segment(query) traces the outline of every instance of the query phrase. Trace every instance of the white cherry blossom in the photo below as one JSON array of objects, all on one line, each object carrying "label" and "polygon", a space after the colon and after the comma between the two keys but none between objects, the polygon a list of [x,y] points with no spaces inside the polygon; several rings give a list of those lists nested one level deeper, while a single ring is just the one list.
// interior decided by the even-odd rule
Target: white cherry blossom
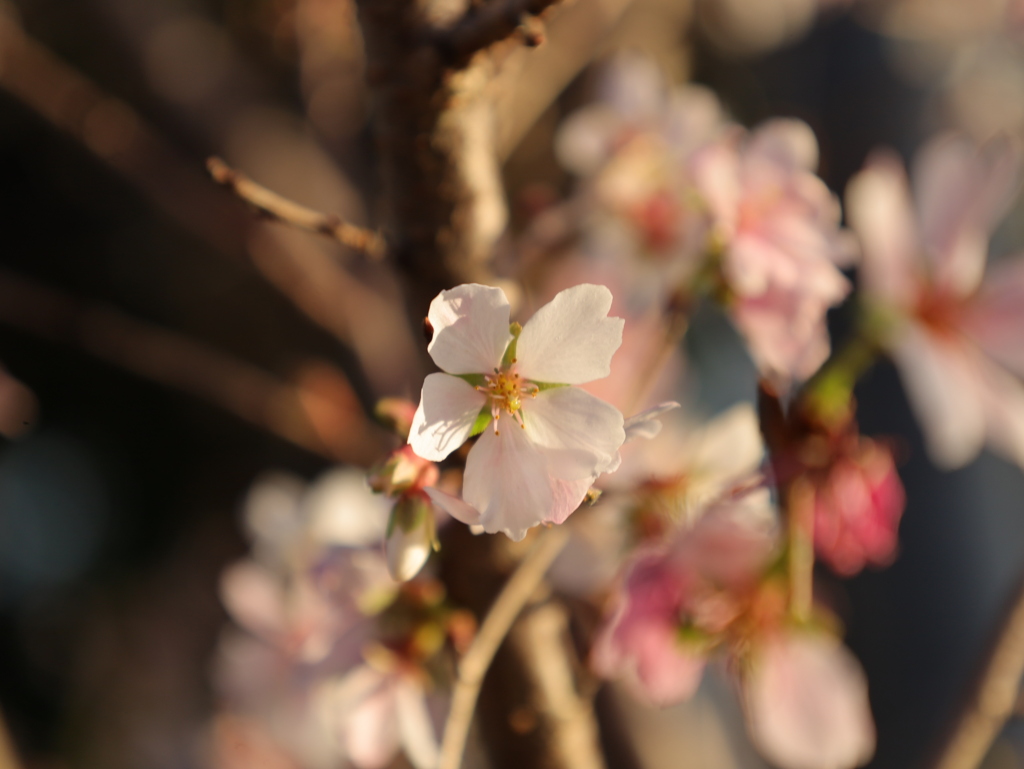
[{"label": "white cherry blossom", "polygon": [[492,533],[502,531],[515,540],[521,539],[529,528],[542,522],[561,523],[575,510],[598,475],[615,470],[620,462],[618,451],[625,437],[621,412],[576,386],[609,375],[611,358],[621,343],[623,320],[607,316],[613,298],[607,287],[585,284],[562,291],[520,329],[510,324],[508,300],[500,289],[470,283],[440,293],[432,302],[428,316],[435,333],[427,351],[443,372],[427,376],[409,436],[409,444],[420,457],[440,462],[481,429],[480,437],[467,458],[462,500],[434,489],[426,489],[433,501],[458,519]]}]

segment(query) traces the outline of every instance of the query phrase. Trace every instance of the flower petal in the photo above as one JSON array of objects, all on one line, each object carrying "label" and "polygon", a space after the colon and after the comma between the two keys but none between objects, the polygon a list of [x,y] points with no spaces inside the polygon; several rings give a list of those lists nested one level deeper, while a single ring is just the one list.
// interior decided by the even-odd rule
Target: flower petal
[{"label": "flower petal", "polygon": [[1008,142],[994,142],[979,151],[970,140],[945,134],[928,143],[918,154],[914,169],[915,195],[919,205],[922,236],[935,273],[934,284],[956,296],[967,296],[979,285],[984,270],[991,231],[1006,212],[1018,188],[1019,176],[1019,159]]},{"label": "flower petal", "polygon": [[558,478],[552,478],[553,504],[549,513],[543,521],[547,523],[562,524],[580,506],[594,481],[593,476],[575,480],[569,480]]},{"label": "flower petal", "polygon": [[847,218],[861,241],[863,252],[859,277],[864,289],[873,298],[900,308],[908,308],[916,298],[916,289],[923,278],[923,265],[918,258],[921,248],[906,175],[899,158],[887,153],[876,153],[869,160],[866,168],[852,179],[846,190]]},{"label": "flower petal", "polygon": [[995,263],[989,266],[984,284],[980,290],[964,307],[964,313],[960,320],[960,327],[986,352],[1020,377],[1024,377],[1024,256],[1019,255]]},{"label": "flower petal", "polygon": [[651,551],[638,555],[628,569],[615,613],[602,629],[592,650],[591,665],[602,676],[611,677],[624,672],[630,674],[632,687],[640,697],[660,706],[687,699],[697,690],[704,667],[704,657],[686,648],[679,638],[678,627],[680,609],[685,599],[685,580],[674,570],[663,554]]},{"label": "flower petal", "polygon": [[275,640],[286,630],[286,614],[287,598],[278,579],[266,568],[252,561],[242,561],[227,568],[221,576],[220,585],[221,600],[231,617],[240,625],[261,638]]},{"label": "flower petal", "polygon": [[438,745],[433,723],[425,699],[425,692],[421,686],[407,679],[396,681],[395,690],[395,700],[400,738],[405,752],[411,764],[417,769],[432,769],[436,766],[438,755]]},{"label": "flower petal", "polygon": [[365,473],[352,468],[330,470],[319,477],[311,487],[302,501],[302,507],[308,522],[310,536],[316,544],[354,547],[364,547],[378,544],[386,529],[390,505],[382,496],[372,492],[368,485]]},{"label": "flower petal", "polygon": [[696,151],[690,160],[690,169],[697,186],[724,237],[730,240],[736,231],[739,203],[742,196],[739,147],[743,132],[735,130],[726,133],[718,140]]},{"label": "flower petal", "polygon": [[607,317],[612,301],[612,295],[607,287],[590,284],[583,284],[559,292],[550,303],[539,309],[525,325],[519,338],[517,349],[519,369],[523,376],[534,381],[570,384],[580,384],[609,376],[612,357],[622,342],[623,318]]},{"label": "flower petal", "polygon": [[355,705],[349,713],[344,726],[344,740],[346,752],[353,764],[363,769],[384,769],[393,759],[399,747],[399,734],[395,716],[395,704],[392,683],[378,674],[378,687]]},{"label": "flower petal", "polygon": [[668,401],[638,413],[624,421],[625,442],[641,438],[649,440],[657,436],[662,428],[661,416],[668,412],[681,407],[679,403]]},{"label": "flower petal", "polygon": [[522,428],[510,419],[497,434],[491,429],[485,430],[469,454],[464,477],[463,496],[466,502],[480,512],[480,523],[489,534],[502,531],[515,541],[521,540],[528,529],[543,521],[551,512],[554,498],[546,458],[540,449],[531,442]]},{"label": "flower petal", "polygon": [[573,387],[559,387],[540,392],[536,397],[524,404],[523,412],[526,434],[533,443],[542,448],[549,463],[550,475],[566,480],[593,479],[598,475],[615,469],[619,464],[618,450],[625,439],[622,414],[612,406],[581,389]]},{"label": "flower petal", "polygon": [[750,403],[740,403],[714,419],[693,440],[693,453],[687,468],[695,486],[694,492],[700,491],[701,501],[708,500],[726,491],[729,485],[749,479],[760,467],[764,454],[764,447],[756,412]]},{"label": "flower petal", "polygon": [[428,487],[424,489],[434,504],[459,521],[468,525],[478,525],[480,521],[480,512],[459,498],[433,487]]},{"label": "flower petal", "polygon": [[972,360],[954,340],[940,339],[915,324],[907,323],[891,344],[893,355],[912,406],[924,434],[929,456],[942,469],[953,469],[965,465],[977,456],[983,444],[985,435],[985,420]]},{"label": "flower petal", "polygon": [[[424,501],[416,500],[415,504],[424,508],[420,520],[414,520],[407,531],[407,521],[397,520],[392,524],[391,533],[385,538],[384,545],[389,575],[396,581],[405,582],[416,576],[426,563],[432,551],[432,519],[429,525],[423,517],[424,514],[433,517],[434,512]],[[397,505],[402,505],[406,500],[400,500]]]},{"label": "flower petal", "polygon": [[488,398],[464,380],[442,373],[435,373],[425,377],[420,403],[414,416],[408,440],[417,456],[433,461],[442,461],[469,438],[474,423]]},{"label": "flower petal", "polygon": [[595,173],[608,158],[614,145],[615,139],[623,132],[624,124],[622,115],[611,107],[599,103],[578,110],[565,120],[555,137],[555,154],[562,166],[571,172],[582,176],[586,176]]},{"label": "flower petal", "polygon": [[433,329],[433,337],[428,347],[428,352],[439,367],[450,374],[488,373],[499,364],[512,335],[509,330],[509,303],[502,289],[475,284],[464,284],[440,293],[431,303],[428,317]]},{"label": "flower petal", "polygon": [[982,404],[985,414],[988,440],[993,449],[1003,456],[1024,468],[1024,386],[1020,381],[998,366],[979,354],[978,367]]},{"label": "flower petal", "polygon": [[751,736],[756,746],[770,762],[786,769],[846,769],[867,763],[875,750],[875,731],[867,695],[867,683],[859,663],[837,639],[821,634],[793,632],[767,642],[758,655],[744,689],[744,704]]}]

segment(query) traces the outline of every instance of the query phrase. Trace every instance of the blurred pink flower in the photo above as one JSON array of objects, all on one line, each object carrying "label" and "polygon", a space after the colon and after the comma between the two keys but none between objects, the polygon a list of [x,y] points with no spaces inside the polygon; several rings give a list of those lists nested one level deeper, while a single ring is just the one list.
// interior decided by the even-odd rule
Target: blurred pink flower
[{"label": "blurred pink flower", "polygon": [[504,531],[512,540],[522,539],[528,529],[542,522],[562,523],[578,506],[598,475],[615,470],[619,463],[618,450],[625,438],[620,411],[575,386],[608,375],[612,356],[621,343],[623,320],[606,317],[613,297],[606,287],[584,284],[561,292],[530,319],[515,337],[509,327],[509,304],[502,290],[471,283],[440,293],[431,304],[429,319],[435,332],[427,351],[444,372],[427,376],[408,440],[414,451],[426,460],[441,461],[478,431],[482,433],[467,458],[462,501],[436,489],[425,489],[435,503],[465,523],[481,525],[486,532]]},{"label": "blurred pink flower", "polygon": [[690,529],[680,531],[666,546],[641,551],[628,568],[615,610],[600,632],[593,649],[592,665],[603,676],[625,675],[641,697],[661,706],[687,698],[697,689],[707,656],[718,646],[729,643],[728,634],[740,631],[738,621],[751,615],[749,610],[776,545],[774,529],[766,524],[766,495],[756,494],[742,499],[719,504],[706,512]]},{"label": "blurred pink flower", "polygon": [[[401,593],[390,577],[380,545],[388,512],[388,502],[370,491],[362,472],[335,469],[307,488],[287,476],[273,476],[256,483],[246,505],[246,522],[254,542],[253,557],[230,566],[221,577],[221,598],[240,630],[227,630],[219,646],[214,675],[227,712],[265,733],[270,745],[277,745],[304,767],[326,769],[344,761],[360,769],[381,769],[402,749],[417,769],[432,769],[437,754],[436,739],[426,705],[422,661],[438,650],[417,642],[418,622],[439,623],[437,589],[404,585]],[[410,488],[432,473],[416,458],[393,465],[389,483]],[[379,615],[400,603],[397,620],[389,619],[385,638]],[[422,637],[438,638],[438,631]]]},{"label": "blurred pink flower", "polygon": [[847,769],[865,764],[875,751],[875,730],[867,694],[867,682],[859,663],[838,639],[824,632],[791,629],[772,636],[759,645],[751,656],[742,684],[744,709],[751,737],[758,750],[772,763],[785,769]]},{"label": "blurred pink flower", "polygon": [[549,571],[549,580],[560,590],[571,595],[592,595],[608,587],[620,570],[624,559],[637,542],[663,539],[680,527],[691,526],[704,509],[736,488],[756,480],[764,452],[756,415],[748,403],[737,405],[705,425],[694,425],[684,418],[664,413],[678,407],[676,403],[666,403],[625,420],[627,444],[622,451],[623,462],[616,473],[601,478],[597,485],[604,492],[598,505],[572,518],[570,540]]},{"label": "blurred pink flower", "polygon": [[562,165],[577,175],[585,177],[595,174],[635,136],[644,135],[662,144],[673,159],[680,160],[716,134],[724,123],[723,111],[715,93],[696,84],[671,88],[654,60],[640,53],[621,53],[607,63],[599,88],[596,102],[573,113],[563,124],[556,138],[555,151]]},{"label": "blurred pink flower", "polygon": [[788,619],[786,588],[770,569],[777,547],[777,533],[765,523],[766,495],[760,493],[710,508],[691,529],[681,532],[668,547],[641,552],[628,570],[616,610],[600,632],[590,660],[598,673],[607,676],[624,674],[642,699],[661,706],[688,698],[697,690],[706,660],[715,652],[723,652],[736,675],[752,740],[765,757],[783,769],[850,769],[867,761],[874,751],[875,738],[865,679],[858,663],[836,638],[822,631],[793,627]]},{"label": "blurred pink flower", "polygon": [[390,765],[399,751],[403,752],[416,769],[434,769],[437,760],[438,744],[421,673],[386,665],[383,670],[378,666],[364,663],[341,676],[326,680],[318,688],[314,698],[318,720],[339,740],[345,756],[359,769],[382,769]]},{"label": "blurred pink flower", "polygon": [[895,466],[891,450],[887,446],[863,437],[851,452],[837,458],[814,489],[814,540],[817,554],[841,575],[850,576],[862,570],[865,565],[886,566],[895,558],[898,543],[897,530],[905,505],[905,493]]},{"label": "blurred pink flower", "polygon": [[609,62],[601,78],[598,101],[571,114],[556,136],[556,152],[562,165],[582,178],[573,209],[581,231],[581,248],[591,261],[618,264],[626,291],[615,293],[628,307],[632,317],[654,308],[660,311],[666,297],[677,291],[689,293],[689,286],[703,261],[708,223],[687,162],[694,152],[720,134],[726,123],[721,105],[713,92],[696,85],[670,87],[654,61],[638,53],[621,53]]},{"label": "blurred pink flower", "polygon": [[814,173],[819,158],[816,137],[807,125],[794,119],[774,119],[747,136],[737,131],[696,152],[692,161],[694,178],[706,201],[714,224],[713,238],[722,250],[721,265],[733,319],[750,344],[751,352],[762,373],[774,379],[780,387],[812,375],[828,355],[829,343],[824,321],[826,310],[846,297],[850,284],[838,269],[853,255],[839,226],[840,212],[838,200]]},{"label": "blurred pink flower", "polygon": [[889,154],[875,154],[847,190],[849,218],[863,245],[862,287],[884,327],[880,340],[895,361],[923,431],[930,456],[938,466],[949,469],[962,466],[976,457],[984,443],[1024,467],[1024,388],[1017,377],[1024,375],[1024,264],[1020,257],[995,266],[983,283],[989,235],[1010,204],[1018,185],[1018,155],[1008,143],[995,143],[979,152],[965,140],[945,135],[932,141],[920,152],[915,170],[916,211],[901,162]]}]

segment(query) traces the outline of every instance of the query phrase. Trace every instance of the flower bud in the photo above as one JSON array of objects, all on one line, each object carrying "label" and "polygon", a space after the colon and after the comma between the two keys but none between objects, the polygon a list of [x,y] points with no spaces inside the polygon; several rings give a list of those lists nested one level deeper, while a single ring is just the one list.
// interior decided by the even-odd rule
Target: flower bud
[{"label": "flower bud", "polygon": [[433,511],[429,503],[420,495],[410,495],[401,497],[392,510],[384,544],[388,570],[393,579],[404,582],[416,576],[426,562],[432,549],[436,549],[435,525]]}]

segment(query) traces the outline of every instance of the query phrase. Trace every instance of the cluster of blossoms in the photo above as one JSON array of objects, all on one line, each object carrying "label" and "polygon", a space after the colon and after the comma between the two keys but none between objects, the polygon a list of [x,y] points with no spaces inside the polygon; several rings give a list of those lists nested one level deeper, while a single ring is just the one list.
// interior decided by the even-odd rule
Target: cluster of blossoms
[{"label": "cluster of blossoms", "polygon": [[679,530],[663,544],[643,550],[632,559],[615,609],[594,645],[593,664],[598,671],[610,675],[625,673],[641,697],[659,705],[677,702],[695,693],[709,655],[721,653],[736,673],[751,736],[764,755],[778,765],[795,768],[857,766],[870,758],[874,750],[874,733],[864,676],[852,655],[825,628],[827,623],[796,623],[787,611],[787,587],[778,567],[779,544],[765,493],[755,493],[708,507],[692,527]]},{"label": "cluster of blossoms", "polygon": [[[596,672],[626,678],[644,701],[665,705],[693,695],[709,662],[723,661],[738,687],[750,733],[762,754],[784,769],[841,769],[865,763],[875,750],[865,675],[841,642],[836,618],[814,602],[815,557],[843,577],[890,564],[898,550],[897,530],[906,503],[891,442],[861,435],[855,418],[853,387],[864,368],[883,350],[898,364],[925,432],[931,456],[944,467],[960,466],[976,456],[985,441],[1024,467],[1024,270],[1019,259],[999,265],[983,280],[988,234],[1004,212],[1018,181],[1016,156],[1008,145],[992,145],[985,154],[959,140],[943,137],[923,151],[916,213],[900,163],[885,154],[874,157],[848,188],[848,217],[861,245],[864,320],[849,347],[831,357],[824,315],[852,289],[840,268],[852,258],[853,237],[840,229],[839,201],[816,175],[817,142],[807,125],[795,120],[774,120],[751,132],[729,123],[714,96],[699,88],[668,89],[648,62],[627,56],[611,68],[603,100],[570,118],[558,138],[559,157],[581,180],[576,201],[538,216],[537,229],[548,229],[553,215],[577,220],[579,268],[606,279],[623,294],[612,317],[613,293],[604,285],[585,283],[555,292],[564,275],[534,289],[552,299],[521,325],[502,289],[470,283],[441,292],[430,305],[428,353],[440,370],[425,377],[418,406],[390,404],[393,420],[408,440],[369,474],[370,493],[359,475],[328,505],[293,489],[279,513],[250,512],[255,558],[228,571],[223,599],[236,622],[247,631],[223,644],[222,687],[229,712],[278,724],[272,732],[305,766],[329,763],[325,756],[343,755],[363,769],[384,765],[401,745],[416,768],[436,758],[435,725],[425,698],[438,679],[436,658],[448,638],[458,647],[466,620],[446,606],[440,583],[420,573],[439,541],[435,532],[443,511],[480,532],[522,540],[536,526],[569,524],[573,535],[548,577],[557,590],[609,606],[589,655]],[[643,337],[683,327],[696,299],[709,298],[724,307],[745,340],[761,377],[759,413],[746,403],[699,428],[668,402],[626,419],[654,371],[644,360],[664,361]],[[607,401],[591,392],[610,374],[617,353],[618,380]],[[248,680],[231,673],[258,658],[266,676]]]},{"label": "cluster of blossoms", "polygon": [[839,229],[840,203],[814,172],[818,162],[817,142],[810,128],[796,119],[775,119],[749,132],[726,120],[714,94],[695,86],[669,89],[652,63],[625,55],[611,64],[600,102],[570,117],[557,143],[564,166],[581,176],[580,196],[592,214],[583,223],[583,251],[599,263],[615,262],[635,308],[706,295],[721,303],[745,338],[758,368],[781,388],[812,375],[828,356],[829,346],[824,320],[826,311],[846,298],[851,286],[838,268],[850,265],[854,252],[849,236]]},{"label": "cluster of blossoms", "polygon": [[438,656],[449,640],[463,648],[474,626],[470,615],[449,609],[441,583],[428,577],[398,585],[389,575],[388,564],[380,549],[389,516],[388,504],[368,489],[363,475],[355,470],[334,470],[306,489],[299,480],[284,475],[265,478],[251,489],[244,520],[253,544],[253,556],[230,567],[222,576],[221,597],[236,627],[225,632],[219,647],[214,677],[221,703],[212,738],[213,765],[233,767],[233,756],[246,755],[250,765],[294,765],[325,769],[347,761],[359,769],[378,769],[390,765],[400,750],[417,769],[432,769],[437,760],[437,717],[443,704],[437,684],[445,675]]}]

